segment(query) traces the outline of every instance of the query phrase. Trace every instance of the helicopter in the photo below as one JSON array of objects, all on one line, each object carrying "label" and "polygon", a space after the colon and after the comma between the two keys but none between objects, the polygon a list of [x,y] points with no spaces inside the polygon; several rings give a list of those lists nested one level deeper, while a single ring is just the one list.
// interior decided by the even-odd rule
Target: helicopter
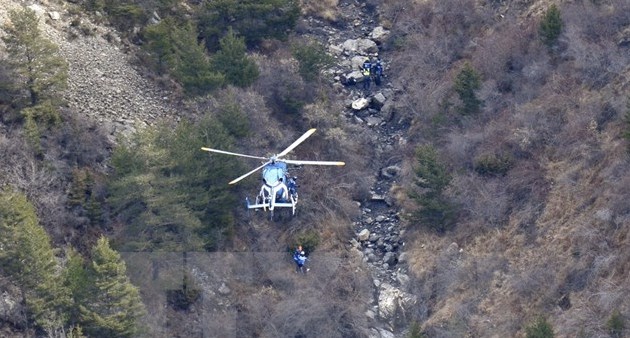
[{"label": "helicopter", "polygon": [[249,199],[246,197],[246,204],[248,209],[261,209],[270,211],[271,217],[275,208],[292,208],[292,215],[295,215],[296,207],[298,201],[297,184],[297,176],[289,177],[287,164],[302,165],[315,165],[342,166],[346,163],[337,161],[318,161],[290,160],[282,158],[285,156],[314,133],[317,130],[314,128],[309,130],[305,133],[288,147],[281,152],[270,157],[265,157],[242,154],[204,147],[200,150],[228,155],[264,160],[261,165],[247,173],[229,182],[228,184],[234,184],[262,169],[262,179],[263,183],[254,203],[250,203]]}]

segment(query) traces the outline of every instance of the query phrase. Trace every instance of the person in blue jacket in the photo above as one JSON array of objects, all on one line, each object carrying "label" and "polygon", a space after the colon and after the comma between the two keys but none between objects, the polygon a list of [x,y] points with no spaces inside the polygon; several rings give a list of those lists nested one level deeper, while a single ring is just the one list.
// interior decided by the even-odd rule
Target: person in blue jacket
[{"label": "person in blue jacket", "polygon": [[372,64],[372,74],[374,77],[375,84],[380,86],[381,84],[381,78],[383,74],[383,67],[382,62],[379,57],[376,62]]},{"label": "person in blue jacket", "polygon": [[296,272],[305,274],[309,269],[304,268],[305,263],[307,260],[307,258],[304,251],[302,250],[302,246],[298,246],[295,251],[293,256],[293,260],[294,260],[297,266],[296,268]]},{"label": "person in blue jacket", "polygon": [[368,90],[370,89],[371,75],[372,65],[369,59],[366,59],[363,64],[361,68],[361,72],[363,76],[363,88],[364,90]]}]

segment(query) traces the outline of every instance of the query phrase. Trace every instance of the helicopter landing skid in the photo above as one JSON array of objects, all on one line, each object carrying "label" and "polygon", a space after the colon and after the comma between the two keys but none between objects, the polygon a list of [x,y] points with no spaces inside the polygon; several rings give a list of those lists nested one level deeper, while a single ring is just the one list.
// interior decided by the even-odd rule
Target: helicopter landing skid
[{"label": "helicopter landing skid", "polygon": [[270,203],[261,203],[258,198],[255,204],[250,204],[250,202],[248,198],[246,198],[246,203],[247,209],[262,209],[265,211],[270,211],[273,216],[273,210],[276,208],[292,208],[292,215],[295,215],[296,207],[296,200],[291,202],[277,202],[273,204],[274,208],[273,209],[270,207]]}]

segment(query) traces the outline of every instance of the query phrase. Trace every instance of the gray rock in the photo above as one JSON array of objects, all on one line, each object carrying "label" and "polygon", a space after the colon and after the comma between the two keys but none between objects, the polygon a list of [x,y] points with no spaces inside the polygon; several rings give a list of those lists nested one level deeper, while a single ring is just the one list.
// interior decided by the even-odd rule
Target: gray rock
[{"label": "gray rock", "polygon": [[379,92],[373,96],[372,102],[374,106],[375,106],[379,109],[383,107],[387,99],[386,98],[381,92]]},{"label": "gray rock", "polygon": [[595,218],[596,218],[602,221],[607,222],[611,221],[612,217],[612,213],[610,209],[606,208],[602,209],[600,209],[595,212]]},{"label": "gray rock", "polygon": [[395,337],[394,333],[388,330],[381,328],[379,328],[378,331],[380,335],[380,338],[395,338]]},{"label": "gray rock", "polygon": [[368,309],[365,313],[366,317],[372,320],[375,319],[375,315],[376,315],[373,310]]},{"label": "gray rock", "polygon": [[374,116],[370,116],[366,118],[366,121],[367,125],[371,127],[380,125],[382,123],[382,119],[379,117]]},{"label": "gray rock", "polygon": [[382,319],[388,320],[392,318],[398,308],[398,304],[400,295],[400,291],[391,285],[387,283],[383,283],[380,287],[378,299],[379,315]]},{"label": "gray rock", "polygon": [[381,173],[381,176],[388,179],[396,176],[400,173],[401,169],[399,166],[393,165],[382,169],[380,175]]},{"label": "gray rock", "polygon": [[382,215],[378,215],[375,220],[378,222],[382,222],[386,220],[386,217]]},{"label": "gray rock", "polygon": [[397,262],[397,258],[395,253],[393,252],[388,252],[384,255],[383,260],[384,262],[390,265],[395,265]]},{"label": "gray rock", "polygon": [[400,286],[406,287],[409,283],[410,279],[409,276],[401,272],[397,272],[395,275],[396,280],[402,285]]},{"label": "gray rock", "polygon": [[370,39],[358,39],[357,42],[357,51],[362,54],[376,53],[378,52],[378,48],[377,43]]},{"label": "gray rock", "polygon": [[344,42],[343,43],[341,47],[344,52],[357,52],[358,48],[358,41],[355,39],[349,39]]},{"label": "gray rock", "polygon": [[385,41],[388,37],[390,35],[390,31],[385,29],[381,26],[376,26],[369,35],[370,38],[375,41],[379,43],[381,43]]},{"label": "gray rock", "polygon": [[357,56],[353,56],[350,61],[351,61],[351,64],[352,70],[357,70],[361,69],[363,64],[367,57],[366,56],[358,55]]},{"label": "gray rock", "polygon": [[50,18],[54,21],[56,21],[60,20],[61,17],[60,16],[59,12],[55,11],[48,13]]},{"label": "gray rock", "polygon": [[370,103],[370,100],[366,98],[360,98],[352,102],[352,109],[357,110],[357,111],[360,110],[367,108]]},{"label": "gray rock", "polygon": [[617,39],[617,43],[619,47],[629,47],[630,45],[630,27],[628,27],[618,33]]},{"label": "gray rock", "polygon": [[369,237],[369,241],[371,242],[375,242],[379,240],[380,237],[381,236],[375,233],[371,233]]},{"label": "gray rock", "polygon": [[222,283],[218,290],[219,293],[223,295],[227,295],[232,291],[224,284],[226,283]]},{"label": "gray rock", "polygon": [[370,231],[367,229],[363,229],[358,235],[358,240],[361,241],[367,241],[370,236]]},{"label": "gray rock", "polygon": [[334,55],[340,55],[342,54],[344,50],[342,45],[329,45],[328,50]]},{"label": "gray rock", "polygon": [[385,201],[385,198],[381,195],[374,193],[373,192],[370,198],[370,201],[377,202],[381,202]]}]

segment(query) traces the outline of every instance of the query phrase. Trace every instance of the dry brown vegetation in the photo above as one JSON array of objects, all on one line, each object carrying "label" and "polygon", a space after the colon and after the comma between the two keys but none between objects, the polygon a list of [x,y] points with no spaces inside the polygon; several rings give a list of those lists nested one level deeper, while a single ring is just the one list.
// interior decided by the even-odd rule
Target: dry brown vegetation
[{"label": "dry brown vegetation", "polygon": [[[415,276],[415,285],[424,302],[415,315],[430,337],[491,337],[524,336],[524,327],[539,315],[548,317],[558,337],[607,336],[607,321],[616,310],[627,317],[630,312],[625,296],[629,291],[628,236],[630,211],[626,203],[630,197],[627,174],[630,164],[625,143],[621,137],[630,76],[628,47],[619,43],[622,32],[630,27],[630,4],[623,2],[557,2],[562,15],[564,28],[556,48],[550,51],[539,40],[537,27],[547,2],[497,1],[492,2],[456,1],[423,2],[387,1],[386,16],[393,23],[391,64],[397,80],[406,88],[409,112],[416,122],[410,133],[411,147],[425,143],[436,144],[456,175],[448,190],[460,213],[457,228],[443,237],[424,231],[416,224],[408,224],[415,231],[410,264]],[[453,79],[461,64],[467,61],[480,73],[483,83],[478,95],[485,102],[482,112],[477,116],[460,117],[451,107],[457,103],[452,91]],[[475,161],[489,154],[507,155],[514,161],[505,175],[486,176],[474,171]]]}]

